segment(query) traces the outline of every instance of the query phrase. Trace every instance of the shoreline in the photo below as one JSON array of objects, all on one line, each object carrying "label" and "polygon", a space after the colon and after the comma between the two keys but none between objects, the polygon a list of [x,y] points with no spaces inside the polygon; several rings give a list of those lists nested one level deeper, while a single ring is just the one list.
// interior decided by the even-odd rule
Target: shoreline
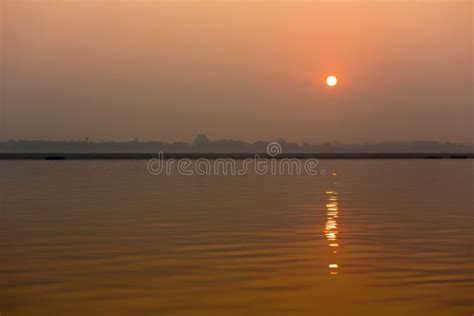
[{"label": "shoreline", "polygon": [[[292,159],[393,159],[474,159],[474,153],[286,153],[273,157],[265,153],[163,153],[163,159],[189,159],[193,160],[200,159],[253,159],[257,158]],[[0,160],[143,160],[147,159],[158,158],[158,153],[0,153]]]}]

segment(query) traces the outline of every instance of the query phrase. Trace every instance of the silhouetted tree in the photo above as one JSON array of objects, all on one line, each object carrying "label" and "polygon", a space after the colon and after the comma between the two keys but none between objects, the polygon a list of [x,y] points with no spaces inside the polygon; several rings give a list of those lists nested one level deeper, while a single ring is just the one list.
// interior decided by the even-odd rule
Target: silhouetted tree
[{"label": "silhouetted tree", "polygon": [[205,149],[210,144],[210,140],[209,139],[206,135],[202,134],[199,134],[195,139],[193,143],[198,149]]}]

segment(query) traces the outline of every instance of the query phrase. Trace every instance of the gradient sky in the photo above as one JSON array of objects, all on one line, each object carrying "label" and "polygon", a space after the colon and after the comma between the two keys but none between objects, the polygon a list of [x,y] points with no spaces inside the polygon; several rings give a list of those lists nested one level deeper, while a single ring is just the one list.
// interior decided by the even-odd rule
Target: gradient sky
[{"label": "gradient sky", "polygon": [[[425,140],[472,142],[473,100],[473,1],[346,1],[124,1],[1,0],[2,119],[2,137],[52,140],[92,138],[98,140],[123,140],[137,137],[144,140],[190,141],[200,132],[212,138],[236,138],[250,141],[280,138],[300,142],[340,141],[345,142]],[[329,73],[337,76],[340,84],[331,90],[323,82]]]}]

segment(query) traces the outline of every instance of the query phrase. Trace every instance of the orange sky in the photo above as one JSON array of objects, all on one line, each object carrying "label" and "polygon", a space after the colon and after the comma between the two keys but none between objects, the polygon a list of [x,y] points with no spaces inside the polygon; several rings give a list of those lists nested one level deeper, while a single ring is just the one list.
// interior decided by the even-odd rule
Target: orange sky
[{"label": "orange sky", "polygon": [[[2,2],[3,122],[2,136],[12,138],[81,139],[86,136],[95,139],[131,139],[191,140],[197,133],[204,133],[212,138],[269,139],[280,137],[293,141],[332,141],[351,142],[430,139],[467,142],[472,139],[472,74],[472,24],[473,4],[469,1],[438,1],[392,2],[358,1],[347,2],[295,1],[56,1],[11,0]],[[323,82],[328,74],[338,75],[339,83],[335,89],[328,89]]]}]

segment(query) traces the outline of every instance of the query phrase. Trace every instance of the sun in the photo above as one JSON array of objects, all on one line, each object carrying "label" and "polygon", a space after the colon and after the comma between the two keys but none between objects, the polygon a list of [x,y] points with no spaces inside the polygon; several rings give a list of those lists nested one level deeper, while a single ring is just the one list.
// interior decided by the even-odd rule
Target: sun
[{"label": "sun", "polygon": [[337,82],[337,78],[335,76],[331,75],[326,78],[326,84],[331,87],[332,87],[336,86]]}]

